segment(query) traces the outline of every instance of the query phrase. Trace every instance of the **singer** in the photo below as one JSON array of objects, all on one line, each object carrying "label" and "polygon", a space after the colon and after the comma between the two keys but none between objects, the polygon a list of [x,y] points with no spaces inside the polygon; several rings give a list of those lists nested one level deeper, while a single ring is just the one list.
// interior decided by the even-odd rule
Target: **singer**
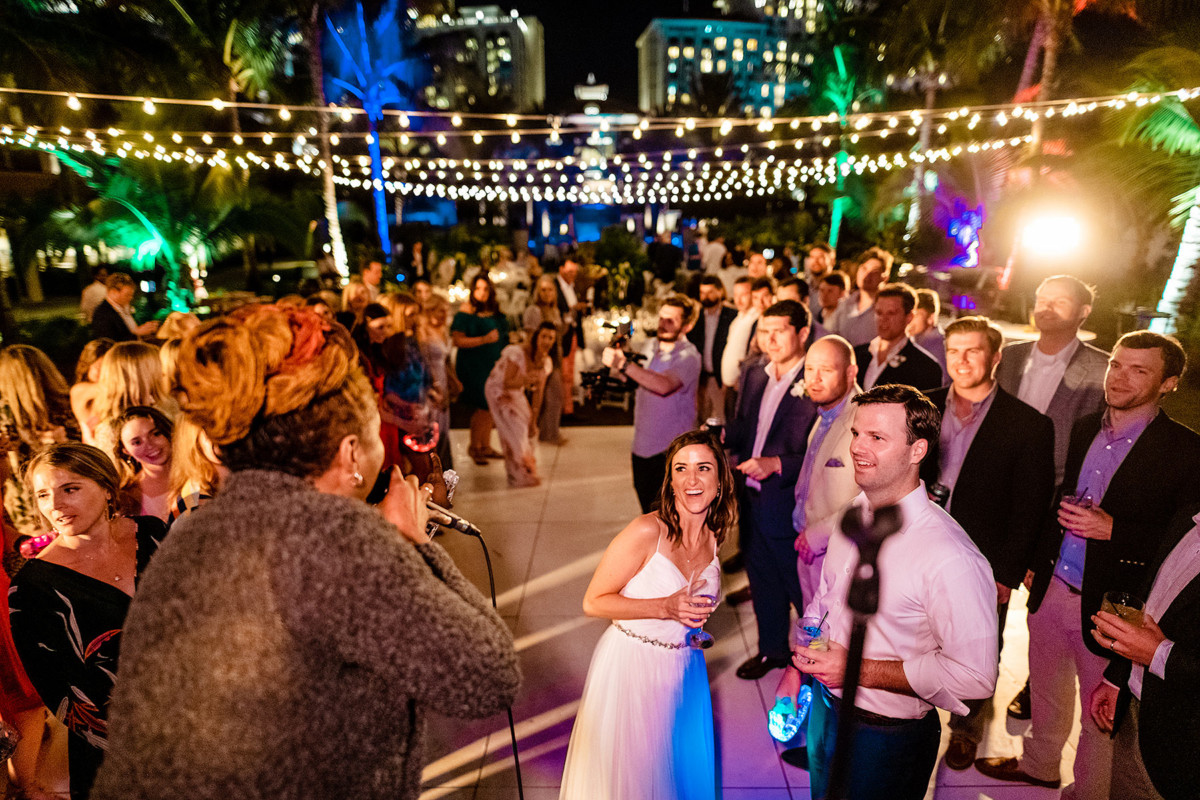
[{"label": "singer", "polygon": [[109,750],[91,797],[236,800],[304,798],[418,798],[426,711],[461,717],[487,717],[511,703],[519,684],[519,672],[510,634],[498,615],[424,531],[429,490],[394,471],[386,498],[377,510],[363,502],[383,463],[379,412],[346,330],[307,311],[257,305],[207,323],[184,339],[174,382],[183,409],[210,437],[231,474],[218,497],[177,523],[144,577],[124,628],[120,674],[109,716]]}]

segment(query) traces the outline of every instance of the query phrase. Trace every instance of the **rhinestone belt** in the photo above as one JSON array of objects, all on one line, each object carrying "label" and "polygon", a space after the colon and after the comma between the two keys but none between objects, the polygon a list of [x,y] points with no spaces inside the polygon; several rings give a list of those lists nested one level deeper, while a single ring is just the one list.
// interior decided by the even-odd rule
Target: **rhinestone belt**
[{"label": "rhinestone belt", "polygon": [[613,626],[622,633],[629,637],[651,645],[670,650],[677,650],[689,648],[686,643],[668,643],[638,634],[633,632],[614,621]]}]

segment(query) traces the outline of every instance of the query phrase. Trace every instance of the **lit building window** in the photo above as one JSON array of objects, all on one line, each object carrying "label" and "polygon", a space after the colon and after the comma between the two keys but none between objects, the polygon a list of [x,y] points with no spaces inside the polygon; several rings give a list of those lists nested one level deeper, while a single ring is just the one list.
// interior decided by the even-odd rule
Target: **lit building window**
[{"label": "lit building window", "polygon": [[720,36],[715,38],[714,45],[717,50],[724,50],[727,44],[727,40],[725,36]]},{"label": "lit building window", "polygon": [[763,60],[768,63],[772,61],[774,57],[774,55],[772,51],[768,49],[763,51]]},{"label": "lit building window", "polygon": [[689,45],[684,47],[682,52],[684,59],[691,59],[695,57],[695,51],[694,47]]},{"label": "lit building window", "polygon": [[685,92],[680,96],[680,101],[682,105],[687,105],[691,103],[691,97],[689,93]]},{"label": "lit building window", "polygon": [[811,34],[816,32],[816,22],[812,19],[808,19],[805,24],[806,32]]},{"label": "lit building window", "polygon": [[779,15],[782,18],[786,18],[788,15],[788,10],[787,6],[783,6],[780,8]]},{"label": "lit building window", "polygon": [[812,53],[806,53],[804,58],[804,62],[806,65],[810,65],[814,62],[814,57]]},{"label": "lit building window", "polygon": [[712,50],[708,47],[704,47],[701,52],[701,56],[702,60],[711,60],[713,56]]},{"label": "lit building window", "polygon": [[786,63],[780,61],[775,67],[775,72],[779,77],[782,82],[786,73]]},{"label": "lit building window", "polygon": [[786,51],[787,47],[786,40],[781,40],[778,42],[777,49],[780,51]]},{"label": "lit building window", "polygon": [[740,49],[738,49],[733,52],[732,57],[735,62],[741,62],[743,59],[743,51]]},{"label": "lit building window", "polygon": [[746,49],[751,52],[756,52],[758,48],[758,43],[756,39],[748,39],[746,43]]},{"label": "lit building window", "polygon": [[673,45],[668,48],[667,53],[669,58],[674,59],[679,57],[680,52],[678,46]]},{"label": "lit building window", "polygon": [[727,68],[727,62],[723,59],[719,59],[716,63],[716,69],[718,73],[724,73]]},{"label": "lit building window", "polygon": [[768,98],[770,95],[770,86],[767,84],[763,84],[761,87],[761,96],[764,98]]},{"label": "lit building window", "polygon": [[667,65],[667,71],[672,74],[677,72],[677,65],[673,60]]},{"label": "lit building window", "polygon": [[713,70],[713,62],[710,60],[701,60],[701,73],[711,73]]}]

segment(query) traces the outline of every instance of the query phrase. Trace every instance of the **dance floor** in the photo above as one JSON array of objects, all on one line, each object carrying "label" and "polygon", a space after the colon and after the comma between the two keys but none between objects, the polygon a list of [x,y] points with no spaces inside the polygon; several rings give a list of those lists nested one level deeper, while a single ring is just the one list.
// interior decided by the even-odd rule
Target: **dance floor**
[{"label": "dance floor", "polygon": [[[561,448],[543,445],[538,455],[543,486],[526,489],[507,489],[502,461],[477,468],[466,455],[466,430],[453,431],[455,463],[462,478],[455,510],[481,527],[491,553],[501,616],[511,625],[525,680],[514,707],[525,799],[556,799],[570,733],[594,645],[607,622],[584,617],[580,608],[585,587],[609,540],[639,512],[630,478],[629,445],[633,430],[627,427],[566,428],[569,443]],[[809,800],[808,773],[782,764],[765,720],[780,673],[775,671],[756,683],[738,679],[733,672],[755,649],[754,619],[748,604],[735,609],[723,603],[707,626],[718,642],[707,654],[715,717],[720,780],[724,800]],[[485,720],[463,721],[434,717],[430,721],[422,799],[508,800],[519,797],[506,717],[499,715]],[[1026,677],[1027,641],[1023,591],[1014,595],[1007,627],[994,715],[978,755],[1017,755],[1027,723],[1013,724],[1002,711]],[[1060,792],[989,780],[972,768],[960,773],[948,769],[939,762],[928,796],[946,800],[1051,800]],[[487,575],[478,542],[460,534],[447,532],[440,538],[464,572],[486,593]],[[1063,756],[1063,776],[1068,782],[1075,749],[1069,745]],[[725,593],[743,586],[745,574],[725,577]],[[950,736],[943,723],[943,753]]]}]

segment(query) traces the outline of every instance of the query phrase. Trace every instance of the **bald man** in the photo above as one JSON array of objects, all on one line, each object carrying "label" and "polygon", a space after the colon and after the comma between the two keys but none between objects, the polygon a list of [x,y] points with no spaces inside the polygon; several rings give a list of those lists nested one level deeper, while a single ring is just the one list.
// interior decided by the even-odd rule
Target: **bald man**
[{"label": "bald man", "polygon": [[840,336],[830,335],[815,341],[808,350],[804,370],[805,391],[817,407],[819,416],[809,435],[807,449],[795,490],[796,505],[793,514],[793,524],[797,534],[798,569],[801,589],[806,601],[811,600],[818,586],[825,548],[844,508],[859,492],[850,456],[852,408],[850,399],[862,391],[856,382],[857,367],[853,346]]}]

